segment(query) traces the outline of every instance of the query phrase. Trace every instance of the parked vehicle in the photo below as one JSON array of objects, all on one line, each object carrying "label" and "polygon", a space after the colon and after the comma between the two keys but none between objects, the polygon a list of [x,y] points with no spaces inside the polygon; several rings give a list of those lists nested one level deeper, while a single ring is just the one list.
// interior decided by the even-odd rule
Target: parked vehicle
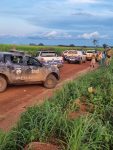
[{"label": "parked vehicle", "polygon": [[65,62],[67,59],[67,55],[69,50],[66,50],[62,52],[62,56]]},{"label": "parked vehicle", "polygon": [[45,65],[50,65],[60,67],[64,66],[63,65],[63,57],[62,56],[58,56],[58,54],[56,52],[52,51],[38,51],[37,54],[36,58],[42,63]]},{"label": "parked vehicle", "polygon": [[92,55],[95,54],[95,57],[97,55],[97,51],[95,50],[87,50],[86,53],[86,58],[87,60],[91,60],[92,59]]},{"label": "parked vehicle", "polygon": [[47,88],[53,88],[56,86],[57,82],[58,79],[59,81],[59,70],[57,67],[53,66],[45,66],[36,59],[32,57],[21,53],[9,52],[0,52],[0,92],[2,92],[6,90],[8,84],[34,84],[41,83]]},{"label": "parked vehicle", "polygon": [[86,62],[86,55],[84,55],[82,51],[74,50],[69,50],[67,54],[66,61],[67,59],[68,63],[73,63],[78,62],[79,64],[83,64],[81,63]]}]

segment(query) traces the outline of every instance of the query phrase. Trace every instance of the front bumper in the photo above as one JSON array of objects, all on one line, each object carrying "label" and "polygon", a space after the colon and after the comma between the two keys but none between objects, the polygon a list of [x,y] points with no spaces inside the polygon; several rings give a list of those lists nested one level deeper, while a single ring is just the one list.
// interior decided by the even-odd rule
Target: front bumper
[{"label": "front bumper", "polygon": [[90,57],[86,57],[87,60],[91,60],[92,59],[91,55]]},{"label": "front bumper", "polygon": [[82,59],[79,57],[75,57],[73,58],[67,58],[68,61],[73,62],[78,62]]},{"label": "front bumper", "polygon": [[54,62],[56,61],[53,62],[49,61],[51,62],[45,62],[44,65],[48,66],[46,65],[57,66],[58,68],[63,66],[63,62],[57,62],[59,61]]}]

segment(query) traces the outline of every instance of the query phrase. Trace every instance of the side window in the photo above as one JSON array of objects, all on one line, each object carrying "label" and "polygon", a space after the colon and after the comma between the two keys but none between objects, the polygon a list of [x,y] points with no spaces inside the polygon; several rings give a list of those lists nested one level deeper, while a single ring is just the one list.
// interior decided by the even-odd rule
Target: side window
[{"label": "side window", "polygon": [[6,64],[10,64],[11,62],[11,55],[4,55],[4,61]]},{"label": "side window", "polygon": [[27,61],[27,65],[30,66],[38,66],[36,67],[41,66],[40,62],[39,62],[35,59],[31,57],[29,57]]},{"label": "side window", "polygon": [[14,64],[22,64],[23,62],[23,57],[21,56],[11,56],[11,62]]}]

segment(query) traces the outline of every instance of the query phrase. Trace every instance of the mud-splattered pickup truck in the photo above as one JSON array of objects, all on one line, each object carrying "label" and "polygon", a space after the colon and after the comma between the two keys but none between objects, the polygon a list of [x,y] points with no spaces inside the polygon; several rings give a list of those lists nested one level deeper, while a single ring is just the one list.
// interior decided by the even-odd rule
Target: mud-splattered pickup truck
[{"label": "mud-splattered pickup truck", "polygon": [[59,68],[63,66],[63,57],[62,56],[58,56],[58,54],[56,52],[52,51],[38,51],[37,54],[36,58],[42,63],[45,65],[49,65],[56,66]]},{"label": "mud-splattered pickup truck", "polygon": [[57,82],[58,79],[59,81],[59,70],[57,67],[51,66],[45,66],[42,64],[36,59],[35,58],[28,55],[22,54],[24,53],[14,52],[0,52],[0,92],[2,92],[6,90],[8,84],[34,84],[41,83],[47,88],[53,88],[56,86]]}]

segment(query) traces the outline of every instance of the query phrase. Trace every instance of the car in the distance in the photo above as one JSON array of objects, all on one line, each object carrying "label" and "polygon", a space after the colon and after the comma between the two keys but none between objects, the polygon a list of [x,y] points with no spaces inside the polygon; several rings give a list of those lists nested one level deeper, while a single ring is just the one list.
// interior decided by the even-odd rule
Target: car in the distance
[{"label": "car in the distance", "polygon": [[67,54],[67,55],[66,59],[68,63],[73,63],[78,62],[79,64],[83,64],[81,63],[86,62],[86,55],[84,55],[82,51],[76,50],[69,50]]},{"label": "car in the distance", "polygon": [[95,54],[96,57],[97,55],[97,51],[95,50],[87,50],[86,53],[86,58],[87,60],[91,60],[92,59],[92,55]]},{"label": "car in the distance", "polygon": [[53,88],[56,86],[57,82],[58,81],[60,77],[59,73],[59,69],[57,67],[53,66],[45,66],[38,61],[38,60],[33,57],[21,53],[9,52],[0,52],[0,92],[2,92],[6,90],[8,84],[36,84],[40,83],[44,85],[44,87],[49,88]]},{"label": "car in the distance", "polygon": [[66,57],[67,59],[68,51],[70,50],[66,50],[62,52],[62,56],[65,62],[67,60]]},{"label": "car in the distance", "polygon": [[62,56],[58,56],[58,54],[56,52],[52,51],[38,51],[36,55],[36,57],[39,61],[45,65],[48,65],[57,66],[58,68],[63,66],[63,57]]}]

